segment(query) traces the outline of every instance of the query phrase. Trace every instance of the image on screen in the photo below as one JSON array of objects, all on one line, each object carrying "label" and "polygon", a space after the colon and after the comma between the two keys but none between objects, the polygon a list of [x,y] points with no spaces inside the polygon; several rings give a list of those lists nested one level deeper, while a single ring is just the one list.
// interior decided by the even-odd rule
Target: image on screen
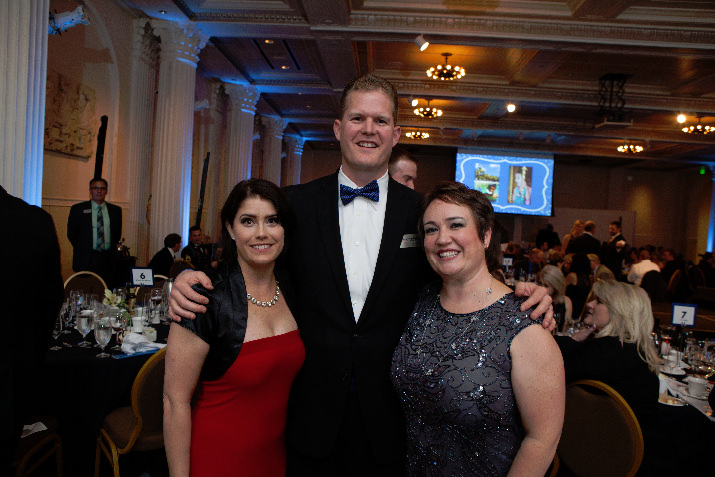
[{"label": "image on screen", "polygon": [[457,155],[455,180],[464,184],[468,187],[484,193],[491,202],[496,213],[505,213],[550,216],[552,209],[553,163],[552,159],[489,155],[460,152]]}]

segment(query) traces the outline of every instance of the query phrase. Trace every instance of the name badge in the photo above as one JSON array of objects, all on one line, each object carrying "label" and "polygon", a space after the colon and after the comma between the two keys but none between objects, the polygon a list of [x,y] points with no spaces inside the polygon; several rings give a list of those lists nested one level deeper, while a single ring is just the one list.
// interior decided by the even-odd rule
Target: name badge
[{"label": "name badge", "polygon": [[402,239],[401,243],[400,248],[413,248],[419,246],[419,234],[405,234]]},{"label": "name badge", "polygon": [[91,208],[89,209],[85,209],[84,208],[83,213],[87,214],[91,214]]}]

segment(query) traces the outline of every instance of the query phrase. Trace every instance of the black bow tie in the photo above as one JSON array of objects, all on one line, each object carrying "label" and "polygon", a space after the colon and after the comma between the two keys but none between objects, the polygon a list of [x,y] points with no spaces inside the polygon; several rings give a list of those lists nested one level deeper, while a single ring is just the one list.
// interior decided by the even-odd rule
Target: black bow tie
[{"label": "black bow tie", "polygon": [[354,200],[356,196],[361,196],[373,201],[378,202],[379,200],[379,187],[377,181],[374,180],[362,188],[354,189],[350,187],[340,184],[340,197],[343,205],[347,205]]}]

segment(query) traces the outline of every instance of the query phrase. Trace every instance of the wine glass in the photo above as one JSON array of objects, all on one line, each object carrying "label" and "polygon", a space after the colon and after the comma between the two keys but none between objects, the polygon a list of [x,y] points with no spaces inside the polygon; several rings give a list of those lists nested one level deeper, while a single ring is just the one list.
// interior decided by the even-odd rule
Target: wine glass
[{"label": "wine glass", "polygon": [[110,318],[99,315],[94,319],[94,337],[101,349],[101,352],[95,357],[100,358],[106,358],[112,356],[104,351],[109,341],[110,341],[113,329]]},{"label": "wine glass", "polygon": [[164,299],[163,292],[162,288],[152,288],[150,298],[151,302],[152,318],[156,315],[158,315],[157,318],[160,319],[161,313],[161,305]]},{"label": "wine glass", "polygon": [[63,325],[61,333],[64,334],[70,334],[71,332],[70,327],[72,318],[71,307],[71,299],[67,298],[63,304],[60,311],[60,316],[63,321]]},{"label": "wine glass", "polygon": [[122,344],[124,333],[124,329],[126,326],[126,316],[122,310],[116,309],[118,310],[113,310],[110,314],[110,322],[112,329],[116,335],[116,345],[109,350],[113,351],[122,352],[121,346]]},{"label": "wine glass", "polygon": [[55,351],[63,348],[59,345],[57,340],[58,340],[63,330],[63,316],[61,312],[60,313],[55,321],[54,326],[52,333],[52,336],[55,341],[55,345],[48,349]]},{"label": "wine glass", "polygon": [[77,345],[80,347],[90,347],[93,345],[88,341],[86,339],[86,335],[92,330],[93,322],[93,312],[88,312],[88,309],[80,312],[77,316],[76,328],[82,336],[82,341]]}]

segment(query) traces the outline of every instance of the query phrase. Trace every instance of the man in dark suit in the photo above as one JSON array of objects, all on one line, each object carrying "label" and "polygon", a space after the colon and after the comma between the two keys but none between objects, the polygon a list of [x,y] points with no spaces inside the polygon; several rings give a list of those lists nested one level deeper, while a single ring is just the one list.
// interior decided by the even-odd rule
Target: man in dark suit
[{"label": "man in dark suit", "polygon": [[70,211],[67,226],[67,236],[73,247],[73,270],[76,272],[89,270],[100,275],[110,289],[114,285],[117,262],[116,245],[121,241],[122,221],[122,214],[121,207],[105,202],[109,183],[103,178],[95,178],[90,181],[90,194],[91,200],[73,205]]},{"label": "man in dark suit", "polygon": [[189,244],[181,250],[181,258],[190,263],[195,270],[206,270],[211,264],[211,254],[207,246],[202,243],[203,236],[201,228],[196,225],[189,228]]},{"label": "man in dark suit", "polygon": [[178,253],[181,247],[181,236],[175,233],[173,233],[166,236],[164,240],[164,247],[154,255],[148,265],[153,271],[154,275],[162,275],[166,277],[169,276],[171,267],[175,261]]},{"label": "man in dark suit", "polygon": [[[394,476],[404,474],[405,444],[405,424],[399,399],[392,387],[389,375],[391,360],[420,288],[430,275],[417,230],[418,194],[390,178],[387,172],[390,153],[400,136],[400,127],[396,125],[397,99],[395,88],[381,77],[366,75],[350,82],[342,94],[340,119],[334,122],[334,132],[341,145],[342,165],[336,173],[303,185],[288,187],[286,191],[297,216],[297,227],[288,247],[288,268],[293,276],[298,302],[296,317],[306,349],[306,362],[294,382],[289,402],[287,429],[288,476]],[[203,312],[204,308],[191,301],[206,303],[205,299],[189,287],[199,281],[209,289],[211,285],[205,276],[185,272],[178,277],[170,298],[172,318],[191,318],[194,312]],[[542,310],[548,309],[549,298]]]},{"label": "man in dark suit", "polygon": [[627,249],[626,247],[627,243],[625,238],[621,232],[621,225],[620,221],[614,221],[609,224],[609,229],[610,239],[603,243],[600,256],[602,263],[612,271],[617,279],[622,280],[622,274],[623,262],[626,257]]},{"label": "man in dark suit", "polygon": [[587,255],[588,254],[600,254],[601,250],[601,244],[598,239],[593,236],[595,232],[596,226],[595,222],[591,221],[587,221],[585,225],[583,234],[570,240],[567,248],[566,253],[581,254]]},{"label": "man in dark suit", "polygon": [[37,396],[34,386],[37,382],[40,367],[48,348],[52,329],[64,297],[60,263],[60,250],[53,220],[47,212],[10,195],[0,186],[0,222],[12,228],[12,234],[4,233],[0,239],[1,249],[12,252],[4,255],[2,281],[0,285],[0,299],[3,308],[2,315],[3,331],[6,338],[0,350],[0,456],[0,475],[10,475],[9,469],[23,425],[32,412],[33,397]]}]

